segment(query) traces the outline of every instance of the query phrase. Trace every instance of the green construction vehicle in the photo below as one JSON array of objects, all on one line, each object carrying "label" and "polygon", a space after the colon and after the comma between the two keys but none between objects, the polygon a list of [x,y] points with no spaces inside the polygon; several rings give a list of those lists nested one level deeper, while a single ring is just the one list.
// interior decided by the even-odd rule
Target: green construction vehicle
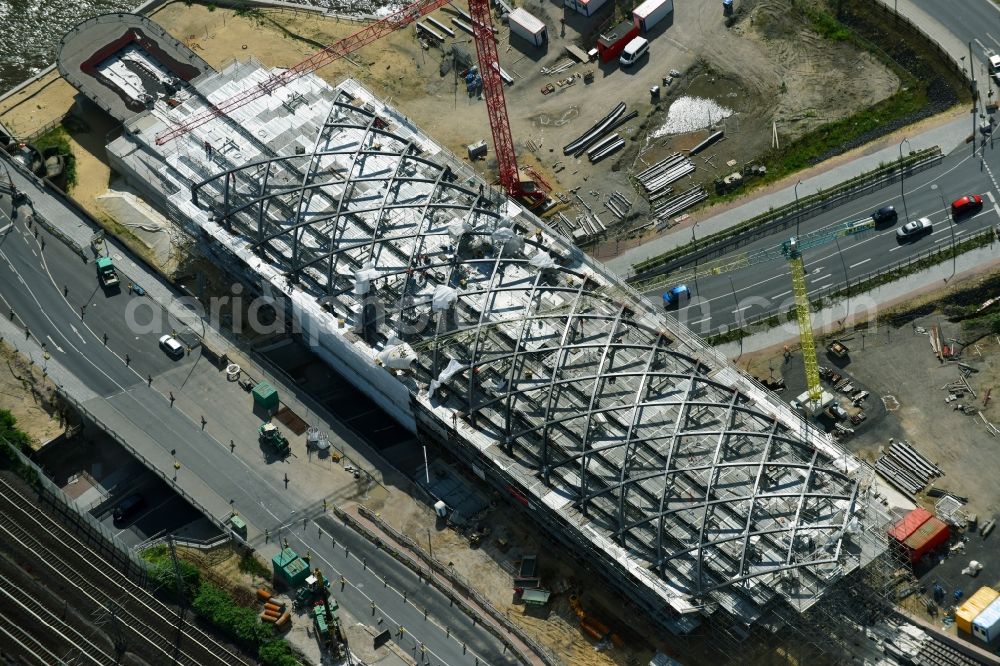
[{"label": "green construction vehicle", "polygon": [[283,436],[275,425],[265,422],[258,428],[259,440],[263,443],[268,444],[274,448],[283,458],[290,454],[290,445],[286,437]]},{"label": "green construction vehicle", "polygon": [[112,260],[109,256],[103,256],[98,258],[96,263],[99,280],[102,286],[106,289],[114,288],[119,286],[120,281],[115,268],[114,268]]}]

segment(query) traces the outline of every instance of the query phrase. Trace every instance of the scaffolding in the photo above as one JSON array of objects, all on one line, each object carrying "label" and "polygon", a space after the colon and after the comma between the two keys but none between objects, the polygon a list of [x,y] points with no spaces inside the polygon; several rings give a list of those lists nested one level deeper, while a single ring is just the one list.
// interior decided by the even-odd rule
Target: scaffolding
[{"label": "scaffolding", "polygon": [[[147,189],[187,217],[183,224],[211,239],[256,283],[268,283],[292,300],[291,308],[321,348],[384,405],[445,441],[484,479],[505,490],[565,542],[596,558],[610,579],[668,627],[721,610],[744,626],[804,615],[834,583],[874,560],[865,536],[877,513],[870,511],[861,478],[869,469],[686,330],[515,202],[506,199],[404,117],[351,79],[332,89],[312,75],[160,148],[151,140],[159,131],[235,90],[268,79],[268,70],[246,62],[205,78],[181,108],[157,104],[151,113],[135,118],[109,148],[113,163],[128,174],[158,173]],[[180,195],[159,189],[163,177],[182,186]],[[225,134],[223,123],[239,125],[241,133]]]}]

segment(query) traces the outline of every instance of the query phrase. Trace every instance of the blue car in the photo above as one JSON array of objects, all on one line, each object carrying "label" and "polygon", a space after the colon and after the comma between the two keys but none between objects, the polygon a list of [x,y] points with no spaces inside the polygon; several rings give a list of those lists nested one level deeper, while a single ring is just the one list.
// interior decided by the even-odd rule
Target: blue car
[{"label": "blue car", "polygon": [[674,287],[665,293],[663,295],[664,306],[669,308],[678,306],[682,300],[689,300],[692,294],[686,285],[682,284]]}]

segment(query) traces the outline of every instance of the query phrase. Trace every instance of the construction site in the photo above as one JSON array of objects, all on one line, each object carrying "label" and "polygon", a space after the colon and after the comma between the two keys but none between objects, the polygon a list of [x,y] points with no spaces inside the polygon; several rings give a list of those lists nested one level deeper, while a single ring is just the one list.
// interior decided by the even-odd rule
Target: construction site
[{"label": "construction site", "polygon": [[[79,156],[81,205],[115,226],[171,279],[190,269],[209,273],[209,286],[237,282],[287,316],[292,338],[433,452],[435,479],[462,489],[436,496],[425,457],[423,487],[437,502],[365,494],[362,513],[428,546],[525,631],[568,663],[609,664],[718,662],[720,654],[736,661],[814,663],[881,654],[883,643],[934,664],[969,663],[891,610],[907,555],[889,530],[904,517],[889,507],[914,504],[868,451],[830,435],[579,248],[604,237],[678,225],[677,216],[708,198],[707,184],[741,171],[772,140],[795,138],[816,124],[876,103],[900,82],[892,71],[867,54],[857,55],[824,86],[809,84],[801,62],[817,69],[849,52],[811,39],[792,57],[783,37],[806,29],[781,21],[781,3],[757,2],[759,24],[739,23],[733,42],[750,64],[740,77],[715,70],[712,42],[728,28],[720,3],[704,3],[692,16],[668,0],[651,0],[627,12],[594,1],[512,8],[475,0],[460,8],[441,0],[421,0],[404,8],[382,8],[370,22],[336,21],[290,11],[280,26],[297,61],[250,41],[254,31],[277,23],[262,10],[227,15],[238,46],[213,42],[221,10],[170,5],[160,11],[180,28],[133,14],[104,15],[81,23],[63,38],[58,61],[60,79],[80,93],[92,129]],[[272,561],[274,579],[304,590],[294,607],[316,604],[314,626],[339,659],[349,655],[327,579],[287,545]],[[619,54],[642,34],[651,51],[634,69],[619,68]],[[287,623],[287,602],[260,590],[267,622]],[[807,354],[805,397],[818,401],[822,386]],[[901,456],[924,472],[935,464],[907,449]],[[756,103],[780,88],[788,94],[764,110]],[[597,85],[621,93],[592,102]],[[769,48],[788,56],[776,73]],[[109,203],[104,192],[109,184],[122,195]]]},{"label": "construction site", "polygon": [[[840,580],[863,577],[866,566],[887,556],[881,528],[888,520],[869,469],[628,287],[530,212],[546,195],[513,163],[498,68],[490,67],[490,48],[480,49],[480,72],[494,127],[502,189],[497,189],[354,78],[333,87],[310,73],[347,47],[331,47],[295,68],[272,71],[250,57],[214,72],[178,42],[165,40],[149,20],[124,14],[88,20],[64,38],[59,68],[82,93],[124,123],[106,147],[113,169],[199,242],[203,252],[260,293],[283,302],[314,352],[410,431],[443,448],[514,503],[661,627],[682,636],[710,618],[736,632],[793,625]],[[428,2],[389,17],[360,33],[372,39],[442,4]],[[488,44],[490,10],[472,3],[473,22]]]}]

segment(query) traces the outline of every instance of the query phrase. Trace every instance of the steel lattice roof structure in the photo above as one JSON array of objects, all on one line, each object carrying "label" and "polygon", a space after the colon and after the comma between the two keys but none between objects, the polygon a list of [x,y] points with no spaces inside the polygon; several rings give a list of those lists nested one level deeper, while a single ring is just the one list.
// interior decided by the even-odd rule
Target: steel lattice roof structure
[{"label": "steel lattice roof structure", "polygon": [[457,448],[475,452],[471,467],[485,479],[493,475],[544,524],[597,561],[619,585],[649,610],[669,606],[673,614],[724,608],[749,624],[782,600],[803,611],[820,598],[825,587],[875,555],[866,541],[865,467],[673,319],[643,300],[622,281],[492,186],[353,79],[333,88],[311,75],[230,120],[218,119],[165,147],[153,145],[155,133],[268,72],[254,62],[235,65],[194,84],[199,89],[180,105],[160,105],[127,125],[127,132],[108,147],[117,169],[145,182],[171,212],[222,246],[244,272],[286,294],[312,342],[330,352],[331,363],[411,427],[426,419]]}]

